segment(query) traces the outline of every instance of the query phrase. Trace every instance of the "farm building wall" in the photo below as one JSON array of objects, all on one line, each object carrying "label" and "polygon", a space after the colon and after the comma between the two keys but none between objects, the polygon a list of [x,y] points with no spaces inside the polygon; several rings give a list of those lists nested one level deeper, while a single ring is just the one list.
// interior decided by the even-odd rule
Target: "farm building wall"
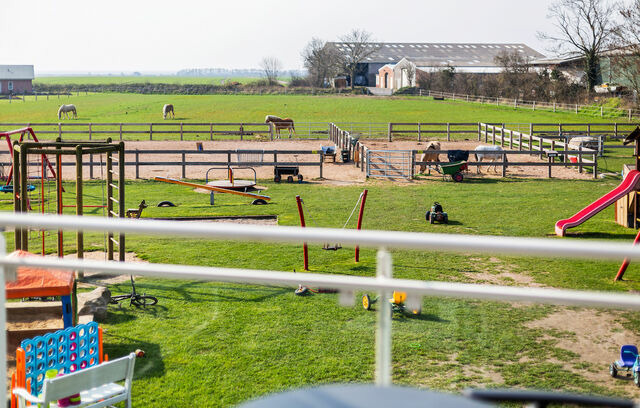
[{"label": "farm building wall", "polygon": [[13,94],[32,93],[33,89],[31,80],[10,80],[0,79],[0,94],[7,95],[13,93]]},{"label": "farm building wall", "polygon": [[384,65],[378,72],[378,82],[380,83],[375,86],[381,88],[393,88],[394,72],[393,67],[389,65]]}]

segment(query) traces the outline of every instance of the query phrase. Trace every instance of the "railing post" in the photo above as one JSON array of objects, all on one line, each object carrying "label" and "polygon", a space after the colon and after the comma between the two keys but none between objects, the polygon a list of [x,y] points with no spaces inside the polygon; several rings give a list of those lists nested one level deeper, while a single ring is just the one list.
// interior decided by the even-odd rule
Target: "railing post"
[{"label": "railing post", "polygon": [[583,147],[581,143],[578,148],[579,153],[578,156],[578,172],[581,173],[583,172],[582,161],[582,151]]},{"label": "railing post", "polygon": [[139,176],[139,152],[136,148],[135,157],[135,178],[137,179],[141,178]]},{"label": "railing post", "polygon": [[450,141],[450,124],[451,123],[447,122],[447,141]]},{"label": "railing post", "polygon": [[58,137],[59,137],[61,141],[62,139],[62,123],[59,122],[58,125]]},{"label": "railing post", "polygon": [[185,140],[183,138],[183,124],[184,123],[180,122],[180,139],[181,141]]},{"label": "railing post", "polygon": [[392,123],[388,123],[388,142],[391,142],[392,140]]},{"label": "railing post", "polygon": [[93,124],[89,123],[89,139],[91,142],[92,138],[92,125]]},{"label": "railing post", "polygon": [[186,155],[185,153],[181,153],[182,163],[182,177],[183,179],[186,178]]},{"label": "railing post", "polygon": [[421,125],[418,121],[417,125],[418,133],[418,142],[421,142]]},{"label": "railing post", "polygon": [[[391,293],[388,289],[379,294],[381,300],[378,315],[378,319],[376,338],[376,372],[375,381],[377,386],[390,386],[392,375],[392,364],[391,313],[391,304],[387,299],[391,298]],[[392,261],[390,253],[382,248],[378,251],[377,258],[377,279],[383,281],[392,278]]]},{"label": "railing post", "polygon": [[479,121],[478,126],[478,142],[482,141],[481,140],[481,131],[482,125]]},{"label": "railing post", "polygon": [[213,125],[214,124],[210,123],[210,139],[212,142],[213,138]]}]

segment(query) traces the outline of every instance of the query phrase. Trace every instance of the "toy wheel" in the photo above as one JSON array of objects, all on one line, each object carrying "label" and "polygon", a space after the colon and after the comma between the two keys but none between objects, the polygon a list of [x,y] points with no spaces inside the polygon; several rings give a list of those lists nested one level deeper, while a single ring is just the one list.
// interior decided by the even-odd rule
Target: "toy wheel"
[{"label": "toy wheel", "polygon": [[463,177],[462,173],[458,172],[459,173],[455,173],[452,177],[455,182],[461,182],[463,181]]},{"label": "toy wheel", "polygon": [[609,369],[609,373],[611,377],[615,378],[617,375],[617,369],[615,365],[615,363],[611,363]]},{"label": "toy wheel", "polygon": [[372,306],[371,300],[368,294],[364,294],[362,298],[362,304],[364,309],[367,310],[371,310],[371,304]]},{"label": "toy wheel", "polygon": [[281,181],[281,177],[278,175],[277,174],[274,178],[274,182],[279,183]]},{"label": "toy wheel", "polygon": [[301,183],[303,182],[303,177],[302,175],[298,175],[298,182]]},{"label": "toy wheel", "polygon": [[430,219],[430,211],[427,211],[425,215],[425,218],[428,222]]},{"label": "toy wheel", "polygon": [[293,181],[293,176],[288,176],[287,178],[287,182],[292,183]]}]

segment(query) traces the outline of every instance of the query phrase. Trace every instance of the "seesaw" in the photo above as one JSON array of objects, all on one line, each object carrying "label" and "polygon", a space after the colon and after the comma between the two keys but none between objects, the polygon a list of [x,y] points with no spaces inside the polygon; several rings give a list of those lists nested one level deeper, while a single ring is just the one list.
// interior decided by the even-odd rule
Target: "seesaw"
[{"label": "seesaw", "polygon": [[270,201],[272,199],[268,196],[267,196],[250,193],[215,187],[208,185],[187,182],[174,179],[167,178],[161,177],[155,177],[154,180],[159,181],[198,188],[220,193],[225,193],[243,196],[252,198],[256,199],[251,204],[266,204],[266,201]]}]

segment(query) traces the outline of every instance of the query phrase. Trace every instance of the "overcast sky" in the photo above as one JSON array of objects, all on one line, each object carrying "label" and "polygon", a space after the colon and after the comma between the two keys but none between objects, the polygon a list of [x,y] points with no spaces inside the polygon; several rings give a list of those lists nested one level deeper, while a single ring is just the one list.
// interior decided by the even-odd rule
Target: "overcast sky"
[{"label": "overcast sky", "polygon": [[333,42],[354,28],[363,29],[373,34],[375,40],[385,42],[479,42],[524,43],[548,56],[548,45],[536,38],[537,31],[553,31],[553,26],[547,16],[547,9],[552,0],[525,1],[521,0],[320,0],[229,0],[222,2],[209,0],[0,0],[0,64],[34,64],[36,74],[55,71],[91,72],[108,71],[165,71],[169,72],[187,68],[258,68],[262,57],[276,56],[286,69],[302,69],[300,53],[312,36]]}]

